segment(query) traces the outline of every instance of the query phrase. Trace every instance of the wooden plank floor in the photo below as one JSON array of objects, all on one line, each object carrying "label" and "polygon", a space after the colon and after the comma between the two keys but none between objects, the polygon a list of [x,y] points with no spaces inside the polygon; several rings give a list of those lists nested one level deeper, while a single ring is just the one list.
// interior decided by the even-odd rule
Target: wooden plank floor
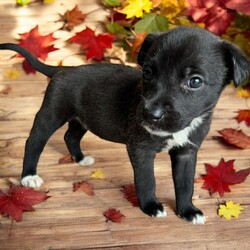
[{"label": "wooden plank floor", "polygon": [[[19,249],[151,249],[250,249],[250,177],[242,184],[233,186],[231,191],[222,199],[216,195],[211,198],[207,191],[201,188],[202,183],[195,183],[194,203],[205,213],[207,220],[206,225],[192,225],[178,218],[174,212],[174,195],[169,156],[164,153],[158,155],[155,164],[158,197],[168,211],[168,217],[156,219],[147,216],[124,199],[120,190],[122,186],[133,182],[132,169],[124,145],[116,144],[101,140],[89,132],[82,143],[82,147],[91,155],[95,157],[96,163],[90,167],[80,167],[74,163],[58,165],[58,159],[68,153],[62,137],[67,127],[63,127],[52,136],[43,153],[39,162],[39,173],[45,181],[45,189],[49,190],[50,199],[36,206],[34,212],[24,213],[22,222],[12,224],[9,218],[0,217],[0,249],[12,250]],[[16,68],[22,71],[19,59],[8,59],[15,53],[8,51],[0,51],[0,189],[7,190],[9,179],[19,179],[21,172],[25,141],[29,133],[34,117],[43,99],[43,93],[47,85],[47,78],[40,74],[32,75],[23,74],[16,80],[9,79],[4,76],[7,69]],[[99,8],[95,0],[64,1],[56,0],[55,4],[44,7],[36,5],[26,8],[15,8],[13,0],[0,0],[0,43],[7,42],[16,42],[17,34],[28,31],[38,23],[42,34],[47,34],[59,28],[61,24],[52,22],[58,19],[58,13],[62,13],[67,9],[72,9],[76,3],[85,13]],[[226,160],[235,159],[237,171],[250,166],[250,151],[237,149],[223,145],[212,137],[218,136],[218,129],[238,126],[233,118],[236,110],[246,108],[246,102],[236,97],[234,89],[230,87],[225,90],[216,108],[211,130],[203,144],[198,156],[197,177],[205,173],[204,163],[217,164],[222,156]],[[244,210],[238,220],[225,221],[216,214],[218,200],[230,200],[244,204]],[[94,188],[95,195],[90,197],[82,193],[72,193],[72,183],[83,179],[89,179]],[[126,216],[121,224],[106,222],[103,212],[111,207],[118,209]],[[50,54],[47,63],[54,64],[67,55],[73,54],[70,47],[58,42],[56,47],[63,47],[59,50]],[[90,27],[95,27],[97,20],[105,19],[105,12],[99,10],[87,18],[86,24]],[[105,178],[101,180],[93,180],[90,176],[93,171],[99,169],[104,170]],[[66,63],[74,65],[85,61],[78,57],[69,57]],[[55,36],[66,39],[71,35],[64,31],[57,31]],[[10,87],[10,92],[6,95],[1,91]],[[250,134],[249,128],[243,127],[245,132]],[[81,31],[83,25],[75,29]]]}]

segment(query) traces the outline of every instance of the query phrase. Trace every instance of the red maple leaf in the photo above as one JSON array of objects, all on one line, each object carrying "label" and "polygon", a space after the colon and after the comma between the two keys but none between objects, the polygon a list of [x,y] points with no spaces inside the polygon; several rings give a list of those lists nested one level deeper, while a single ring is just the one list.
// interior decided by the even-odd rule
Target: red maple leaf
[{"label": "red maple leaf", "polygon": [[224,193],[225,192],[230,192],[229,184],[230,185],[232,185],[237,184],[243,182],[250,173],[250,167],[246,169],[241,170],[237,172],[234,168],[234,160],[230,160],[226,162],[225,162],[223,158],[219,162],[218,166],[213,166],[209,164],[205,164],[205,166],[207,174],[203,176],[202,177],[204,181],[203,187],[204,189],[208,189],[211,195],[216,192],[218,192],[222,197]]},{"label": "red maple leaf", "polygon": [[1,189],[0,192],[0,211],[2,215],[6,216],[10,216],[13,220],[18,221],[16,222],[21,221],[23,211],[30,211],[34,210],[32,206],[40,203],[46,200],[46,199],[50,197],[48,196],[43,192],[36,191],[31,188],[27,187],[24,187],[17,185],[12,184],[6,194]]},{"label": "red maple leaf", "polygon": [[114,208],[109,208],[103,215],[108,219],[106,220],[110,220],[117,223],[121,223],[121,222],[123,218],[124,217],[125,217],[122,213]]},{"label": "red maple leaf", "polygon": [[226,2],[225,5],[228,9],[236,10],[246,15],[250,15],[250,4],[249,0],[230,0]]},{"label": "red maple leaf", "polygon": [[135,185],[133,184],[129,184],[122,187],[122,192],[123,192],[126,199],[135,207],[139,207],[139,204],[137,196],[135,190]]},{"label": "red maple leaf", "polygon": [[[38,25],[32,29],[28,32],[21,34],[19,34],[21,38],[20,39],[19,45],[25,48],[38,58],[44,61],[47,57],[49,52],[51,52],[57,50],[52,43],[57,39],[53,37],[52,33],[44,36],[41,36],[39,33]],[[27,74],[31,73],[35,73],[35,71],[25,59],[22,66]],[[20,55],[18,55],[18,57],[23,57]]]},{"label": "red maple leaf", "polygon": [[237,117],[234,118],[237,120],[238,124],[239,123],[243,121],[244,121],[249,128],[250,124],[250,109],[246,109],[244,110],[239,110],[238,113]]},{"label": "red maple leaf", "polygon": [[92,185],[87,181],[83,180],[83,181],[73,183],[73,192],[85,192],[87,195],[92,196],[94,195],[94,193]]},{"label": "red maple leaf", "polygon": [[228,27],[234,18],[235,14],[235,11],[226,8],[225,3],[226,5],[226,0],[187,0],[189,5],[189,7],[185,14],[187,16],[191,16],[195,22],[204,23],[206,28],[207,29],[217,35],[221,35],[225,33]]},{"label": "red maple leaf", "polygon": [[103,57],[104,51],[107,48],[112,48],[112,42],[115,35],[107,33],[103,34],[99,34],[96,36],[94,31],[91,29],[87,27],[86,29],[78,33],[67,41],[71,42],[76,43],[81,45],[82,49],[87,52],[86,53],[87,60],[90,59],[96,59],[97,61],[101,61]]},{"label": "red maple leaf", "polygon": [[246,149],[250,149],[250,136],[247,135],[240,130],[238,130],[230,128],[226,128],[219,131],[219,132],[222,136],[225,141],[229,144],[230,144],[239,148]]},{"label": "red maple leaf", "polygon": [[[131,22],[134,20],[130,19],[126,19],[126,16],[128,15],[115,11],[111,12],[111,13],[109,17],[110,21],[113,22],[119,23],[121,25],[125,27],[129,27],[131,26]],[[137,20],[136,17],[135,19]]]}]

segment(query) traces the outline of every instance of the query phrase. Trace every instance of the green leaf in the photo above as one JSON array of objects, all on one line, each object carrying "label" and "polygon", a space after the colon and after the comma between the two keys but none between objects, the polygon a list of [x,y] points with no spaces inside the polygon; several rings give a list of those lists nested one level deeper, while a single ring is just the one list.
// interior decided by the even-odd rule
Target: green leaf
[{"label": "green leaf", "polygon": [[168,29],[168,21],[166,17],[164,16],[158,15],[151,13],[147,14],[145,14],[143,18],[135,24],[134,28],[136,33],[147,32],[147,33],[158,32],[167,31]]},{"label": "green leaf", "polygon": [[236,13],[235,20],[234,20],[237,27],[244,30],[249,31],[250,29],[250,16],[248,16],[241,14],[237,12]]},{"label": "green leaf", "polygon": [[103,0],[104,4],[110,7],[116,7],[120,6],[120,4],[121,0]]},{"label": "green leaf", "polygon": [[16,0],[16,3],[21,6],[25,6],[29,4],[30,4],[30,0]]},{"label": "green leaf", "polygon": [[118,23],[114,22],[115,23],[111,23],[107,24],[107,28],[109,32],[109,33],[114,34],[122,34],[127,35],[129,33],[123,26]]}]

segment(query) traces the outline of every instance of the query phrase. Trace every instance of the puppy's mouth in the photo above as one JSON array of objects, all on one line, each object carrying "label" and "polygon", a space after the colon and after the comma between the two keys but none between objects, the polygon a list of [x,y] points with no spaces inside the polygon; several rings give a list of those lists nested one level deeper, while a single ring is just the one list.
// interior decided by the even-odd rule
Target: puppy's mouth
[{"label": "puppy's mouth", "polygon": [[175,129],[171,127],[164,129],[158,127],[153,124],[149,124],[145,122],[142,122],[142,125],[145,130],[151,134],[161,137],[168,137],[172,136],[176,134],[181,134],[181,133],[185,134],[189,135],[188,134],[196,129],[203,121],[204,116],[201,115],[193,119],[188,125],[181,127],[175,126]]},{"label": "puppy's mouth", "polygon": [[165,137],[172,136],[173,133],[168,131],[163,130],[155,128],[154,126],[146,124],[147,123],[142,123],[142,125],[145,130],[151,134],[162,137]]},{"label": "puppy's mouth", "polygon": [[177,132],[183,129],[181,128],[178,127],[180,126],[176,126],[173,124],[172,123],[170,127],[169,123],[168,126],[164,126],[164,128],[161,127],[163,126],[159,126],[156,124],[149,123],[145,121],[144,120],[141,124],[143,128],[147,130],[150,134],[152,134],[163,137],[171,136],[172,134]]},{"label": "puppy's mouth", "polygon": [[188,126],[188,123],[181,120],[181,115],[177,112],[172,110],[165,111],[167,110],[156,110],[148,112],[148,110],[145,114],[145,109],[141,108],[138,111],[138,117],[143,128],[144,127],[149,133],[154,134],[156,134],[162,136],[167,136],[179,131]]}]

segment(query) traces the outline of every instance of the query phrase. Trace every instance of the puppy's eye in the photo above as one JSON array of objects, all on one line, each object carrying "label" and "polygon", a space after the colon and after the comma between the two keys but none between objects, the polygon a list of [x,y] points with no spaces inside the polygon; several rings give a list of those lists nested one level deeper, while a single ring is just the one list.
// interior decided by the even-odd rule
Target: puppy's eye
[{"label": "puppy's eye", "polygon": [[190,78],[187,83],[188,88],[192,89],[196,89],[202,86],[204,82],[204,80],[200,77],[197,76]]},{"label": "puppy's eye", "polygon": [[148,67],[146,68],[144,68],[143,71],[143,78],[148,81],[152,80],[153,76],[152,70]]}]

